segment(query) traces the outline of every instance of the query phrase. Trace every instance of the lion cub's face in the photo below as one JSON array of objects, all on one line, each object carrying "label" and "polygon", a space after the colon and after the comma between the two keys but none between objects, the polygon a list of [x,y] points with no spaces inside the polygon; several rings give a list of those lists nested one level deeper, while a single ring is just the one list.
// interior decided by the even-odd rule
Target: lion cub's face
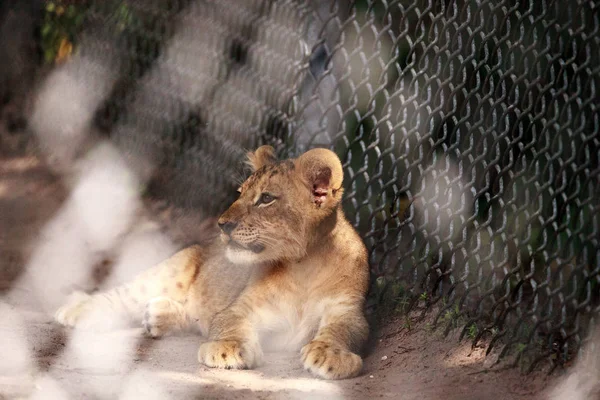
[{"label": "lion cub's face", "polygon": [[283,260],[299,260],[306,254],[308,245],[313,241],[318,239],[321,222],[337,208],[342,195],[341,187],[343,176],[342,167],[338,158],[333,152],[323,149],[314,149],[294,160],[276,161],[271,146],[263,146],[247,156],[254,172],[239,188],[240,196],[219,219],[218,224],[222,231],[222,238],[227,245],[226,255],[229,260],[235,263],[256,263]]}]

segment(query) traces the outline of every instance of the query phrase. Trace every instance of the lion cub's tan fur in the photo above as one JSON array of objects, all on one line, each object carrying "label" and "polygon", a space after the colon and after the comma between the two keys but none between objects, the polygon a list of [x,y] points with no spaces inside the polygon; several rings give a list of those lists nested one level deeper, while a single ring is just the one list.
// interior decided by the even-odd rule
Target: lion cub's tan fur
[{"label": "lion cub's tan fur", "polygon": [[92,310],[101,309],[141,319],[147,334],[157,337],[173,331],[195,327],[208,338],[199,348],[199,361],[211,367],[230,368],[251,368],[259,364],[264,346],[301,350],[301,359],[306,369],[323,378],[338,379],[355,376],[361,371],[362,361],[357,354],[367,337],[368,327],[362,310],[368,285],[368,267],[366,250],[360,238],[344,216],[341,206],[343,171],[339,159],[333,152],[323,149],[311,150],[296,159],[276,161],[271,147],[263,146],[248,155],[248,162],[255,172],[240,186],[240,196],[220,218],[221,238],[208,247],[193,246],[185,249],[139,276],[131,283],[106,292],[93,295],[80,294],[56,312],[56,320],[67,326],[90,326]]}]

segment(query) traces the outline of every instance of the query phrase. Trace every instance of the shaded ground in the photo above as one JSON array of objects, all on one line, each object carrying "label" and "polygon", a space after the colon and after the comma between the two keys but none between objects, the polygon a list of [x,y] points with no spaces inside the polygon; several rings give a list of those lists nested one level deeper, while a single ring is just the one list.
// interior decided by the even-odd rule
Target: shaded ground
[{"label": "shaded ground", "polygon": [[[186,399],[198,398],[265,399],[343,398],[350,399],[385,398],[416,399],[541,399],[546,397],[549,385],[556,381],[556,377],[547,377],[542,373],[523,376],[516,370],[488,369],[491,359],[486,360],[483,348],[471,349],[470,342],[458,345],[455,336],[444,340],[441,335],[428,329],[430,318],[412,323],[409,331],[403,319],[389,321],[377,334],[375,341],[377,345],[365,361],[364,373],[358,378],[337,382],[331,382],[315,379],[302,369],[298,354],[267,354],[264,366],[252,371],[234,371],[212,370],[198,365],[196,357],[199,341],[196,336],[181,336],[155,340],[140,339],[138,329],[117,332],[111,335],[133,338],[134,344],[127,353],[124,362],[111,370],[95,371],[73,366],[64,355],[65,349],[72,338],[69,333],[51,322],[50,316],[39,311],[33,303],[27,303],[29,287],[18,287],[18,278],[31,252],[36,235],[44,224],[57,210],[66,196],[65,185],[36,158],[8,150],[5,142],[0,142],[0,195],[0,296],[8,293],[8,289],[25,295],[15,302],[9,299],[13,308],[25,321],[18,334],[26,337],[30,353],[34,359],[35,375],[0,373],[0,398],[17,398],[48,389],[43,380],[34,385],[34,379],[41,374],[47,374],[74,398],[89,398],[89,392],[103,393],[90,398],[114,398],[130,389],[134,398],[163,398],[156,393],[162,393],[169,398]],[[182,228],[169,230],[175,242],[185,236],[186,224],[180,220]],[[186,227],[198,227],[193,222]]]}]

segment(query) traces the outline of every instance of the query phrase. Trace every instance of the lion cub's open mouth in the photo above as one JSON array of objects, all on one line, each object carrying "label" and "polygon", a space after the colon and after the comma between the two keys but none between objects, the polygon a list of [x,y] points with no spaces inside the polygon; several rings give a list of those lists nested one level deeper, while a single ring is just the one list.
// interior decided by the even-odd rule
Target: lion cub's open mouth
[{"label": "lion cub's open mouth", "polygon": [[245,246],[234,240],[230,239],[227,245],[233,249],[240,250],[249,250],[257,254],[261,252],[265,249],[264,245],[257,243],[251,243]]}]

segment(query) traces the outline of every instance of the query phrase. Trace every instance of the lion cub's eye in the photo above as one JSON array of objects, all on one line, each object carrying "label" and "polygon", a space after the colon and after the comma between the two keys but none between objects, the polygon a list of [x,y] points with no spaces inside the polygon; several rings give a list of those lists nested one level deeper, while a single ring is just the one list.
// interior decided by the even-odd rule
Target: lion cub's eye
[{"label": "lion cub's eye", "polygon": [[262,193],[256,204],[257,206],[261,206],[261,205],[265,206],[270,204],[274,202],[276,199],[276,197],[267,193]]}]

